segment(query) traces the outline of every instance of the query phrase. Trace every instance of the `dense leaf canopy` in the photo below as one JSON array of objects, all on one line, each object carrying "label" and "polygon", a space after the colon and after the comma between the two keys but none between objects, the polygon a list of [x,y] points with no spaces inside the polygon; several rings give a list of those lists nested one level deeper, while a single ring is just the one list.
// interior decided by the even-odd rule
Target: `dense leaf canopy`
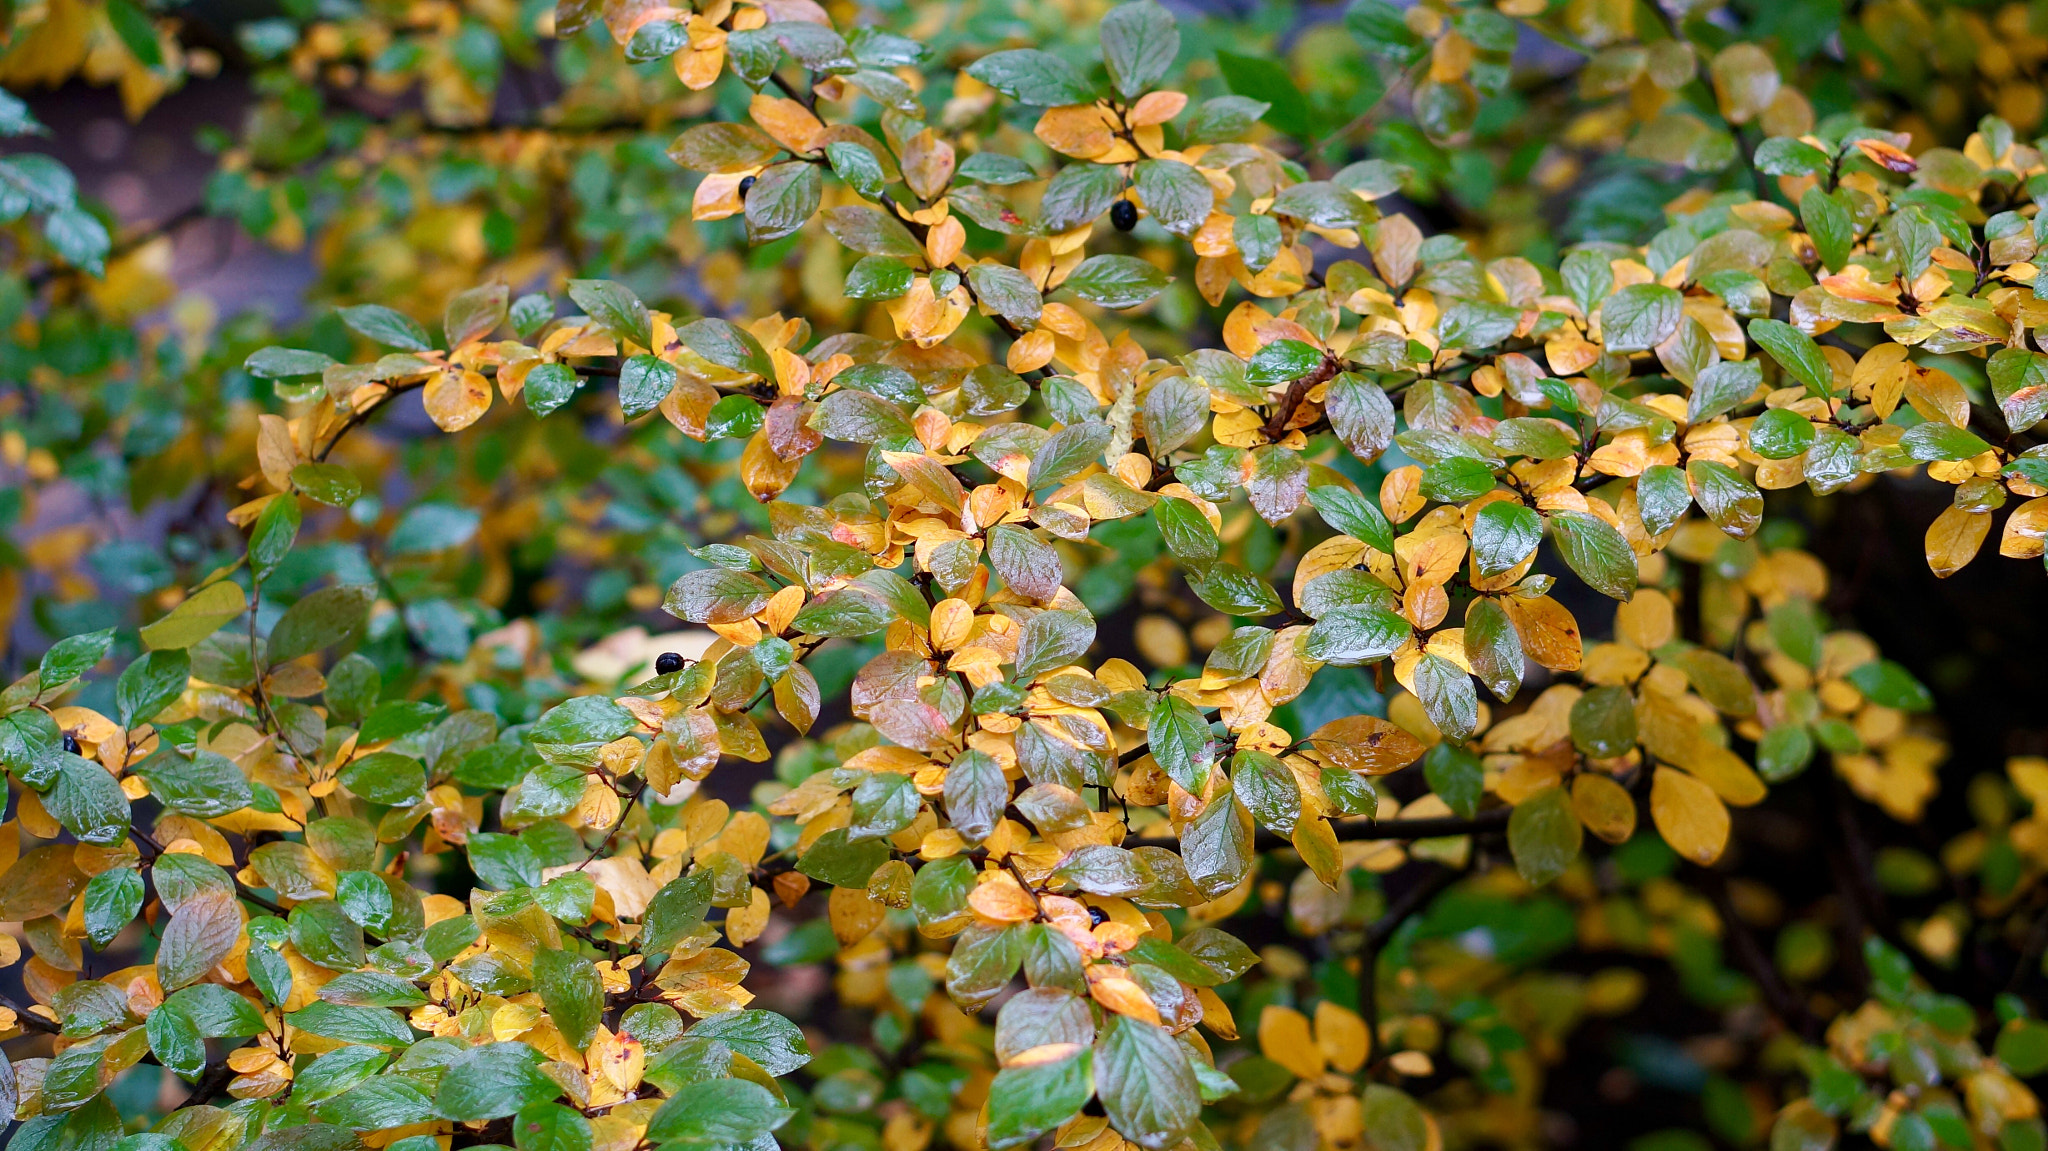
[{"label": "dense leaf canopy", "polygon": [[[1429,1149],[1547,1144],[1546,1082],[1600,1074],[1573,1036],[1671,987],[1710,1015],[1714,1056],[1682,1056],[1708,1130],[1733,1146],[2041,1149],[2048,758],[1953,768],[1929,688],[1829,604],[1840,577],[1806,549],[1802,522],[1877,484],[1940,489],[1924,559],[1943,578],[1990,553],[2040,566],[2048,533],[2048,300],[2043,21],[2034,7],[1896,0],[1860,5],[1353,1],[1339,21],[1296,28],[1283,7],[1235,23],[1153,3],[300,3],[221,27],[131,0],[49,0],[8,10],[0,83],[116,83],[131,114],[226,66],[255,77],[255,104],[218,152],[203,211],[317,259],[311,316],[219,318],[168,275],[175,219],[124,230],[32,149],[0,157],[1,315],[1,618],[0,760],[10,780],[0,895],[14,1151],[424,1151],[844,1147]],[[1805,909],[1731,865],[1787,801],[1832,822],[1831,893]],[[1873,852],[1864,823],[1917,826],[1941,792],[1967,790],[1970,827]],[[29,105],[0,91],[0,133],[40,132]]]}]

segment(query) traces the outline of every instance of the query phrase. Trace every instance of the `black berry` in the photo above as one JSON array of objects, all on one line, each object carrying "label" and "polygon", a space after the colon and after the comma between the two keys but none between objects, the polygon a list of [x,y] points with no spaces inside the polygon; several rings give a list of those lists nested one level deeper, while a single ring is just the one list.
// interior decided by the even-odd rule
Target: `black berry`
[{"label": "black berry", "polygon": [[81,747],[74,735],[66,731],[63,736],[62,748],[66,752],[75,755],[80,753]]},{"label": "black berry", "polygon": [[1088,909],[1092,926],[1099,926],[1108,920],[1109,916],[1101,907],[1091,906]]},{"label": "black berry", "polygon": [[684,659],[679,653],[671,652],[666,652],[659,655],[654,663],[657,674],[668,674],[681,670],[684,665]]},{"label": "black berry", "polygon": [[750,175],[742,179],[738,186],[738,194],[743,200],[756,182],[756,177]]},{"label": "black berry", "polygon": [[1128,200],[1118,200],[1112,204],[1110,211],[1110,220],[1117,231],[1130,232],[1137,224],[1139,215],[1136,205]]}]

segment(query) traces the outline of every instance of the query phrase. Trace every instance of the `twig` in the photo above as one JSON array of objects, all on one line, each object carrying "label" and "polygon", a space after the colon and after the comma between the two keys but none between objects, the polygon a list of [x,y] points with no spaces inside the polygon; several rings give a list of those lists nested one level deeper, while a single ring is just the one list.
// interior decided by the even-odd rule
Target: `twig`
[{"label": "twig", "polygon": [[[1512,809],[1501,807],[1484,811],[1469,819],[1454,816],[1410,819],[1395,819],[1364,824],[1332,824],[1338,842],[1352,842],[1433,838],[1485,833],[1505,829]],[[1255,848],[1262,851],[1291,846],[1291,841],[1273,832],[1261,830],[1256,838]],[[1173,842],[1167,838],[1149,837],[1135,841],[1141,844]]]},{"label": "twig", "polygon": [[1772,1013],[1808,1042],[1816,1042],[1822,1034],[1821,1024],[1783,979],[1733,905],[1724,875],[1710,869],[1693,866],[1688,868],[1694,886],[1708,896],[1721,920],[1734,957],[1757,985]]},{"label": "twig", "polygon": [[643,783],[642,787],[634,792],[622,809],[621,814],[605,838],[586,858],[575,870],[581,871],[588,867],[596,858],[610,847],[625,824],[633,809],[647,789],[648,785]]},{"label": "twig", "polygon": [[0,994],[0,1002],[15,1012],[18,1022],[24,1027],[53,1035],[59,1034],[62,1030],[57,1023],[39,1014],[34,1013],[23,1007],[10,997]]},{"label": "twig", "polygon": [[201,1077],[195,1084],[190,1094],[175,1110],[183,1110],[190,1107],[206,1104],[223,1090],[236,1074],[224,1057],[217,1063],[209,1064]]}]

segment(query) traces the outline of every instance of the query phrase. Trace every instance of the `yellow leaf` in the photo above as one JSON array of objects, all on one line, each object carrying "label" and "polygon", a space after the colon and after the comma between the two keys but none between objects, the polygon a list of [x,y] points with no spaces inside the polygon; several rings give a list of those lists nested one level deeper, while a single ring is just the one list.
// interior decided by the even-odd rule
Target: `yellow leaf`
[{"label": "yellow leaf", "polygon": [[1730,828],[1729,815],[1721,800],[1707,784],[1676,769],[1658,768],[1652,780],[1651,811],[1654,823],[1666,842],[1682,856],[1702,866],[1709,865],[1719,858],[1726,844]]},{"label": "yellow leaf", "polygon": [[1960,570],[1972,560],[1982,545],[1990,527],[1990,512],[1971,512],[1952,506],[1943,511],[1928,528],[1925,539],[1925,553],[1930,569],[1939,578],[1945,578]]},{"label": "yellow leaf", "polygon": [[423,404],[428,415],[442,431],[452,433],[467,428],[489,410],[492,402],[492,390],[486,378],[473,370],[450,368],[429,378],[423,390]]},{"label": "yellow leaf", "polygon": [[1575,812],[1586,828],[1607,842],[1618,844],[1626,841],[1633,835],[1637,817],[1635,801],[1627,791],[1612,779],[1603,775],[1585,773],[1575,777],[1572,786],[1572,801]]},{"label": "yellow leaf", "polygon": [[794,153],[812,151],[816,137],[824,131],[824,124],[797,100],[758,93],[752,99],[749,110],[751,117],[775,141]]},{"label": "yellow leaf", "polygon": [[1107,111],[1098,105],[1084,104],[1050,108],[1045,111],[1034,129],[1034,134],[1052,150],[1079,159],[1091,159],[1108,153],[1117,142]]},{"label": "yellow leaf", "polygon": [[1325,1055],[1312,1036],[1308,1018],[1296,1009],[1270,1003],[1262,1011],[1258,1026],[1258,1040],[1263,1054],[1303,1079],[1312,1079],[1321,1075],[1325,1068]]},{"label": "yellow leaf", "polygon": [[1354,1073],[1364,1064],[1369,1046],[1367,1027],[1360,1015],[1326,998],[1317,1004],[1315,1016],[1316,1045],[1332,1067],[1346,1074]]},{"label": "yellow leaf", "polygon": [[1320,818],[1302,818],[1297,824],[1292,840],[1294,846],[1310,869],[1325,887],[1335,891],[1342,872],[1342,854],[1334,834],[1327,820]]}]

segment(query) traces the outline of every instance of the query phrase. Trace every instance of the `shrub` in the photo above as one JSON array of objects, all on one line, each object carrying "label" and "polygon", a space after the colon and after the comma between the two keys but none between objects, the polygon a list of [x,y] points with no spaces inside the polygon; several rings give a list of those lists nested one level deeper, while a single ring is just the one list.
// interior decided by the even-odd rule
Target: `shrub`
[{"label": "shrub", "polygon": [[[57,595],[35,619],[56,641],[0,695],[0,757],[16,787],[0,910],[29,947],[11,1025],[54,1037],[2,1076],[21,1148],[740,1147],[1430,1147],[1538,1143],[1543,1081],[1581,1028],[1675,987],[1754,1057],[1693,1070],[1706,1124],[1732,1143],[2040,1148],[2048,1034],[2026,997],[2048,939],[2037,901],[2048,763],[2023,756],[1968,785],[1976,825],[1927,854],[1869,845],[1864,810],[1915,825],[1940,790],[1945,746],[1928,688],[1828,607],[1833,572],[1802,547],[1801,503],[1890,482],[1949,485],[1924,555],[1946,577],[1984,551],[2039,561],[2048,532],[2048,368],[2036,257],[2042,153],[1987,116],[1959,150],[1926,147],[1912,92],[1840,93],[1881,50],[1850,37],[1838,66],[1805,24],[1655,24],[1651,5],[1350,6],[1370,83],[1298,77],[1147,0],[1022,48],[979,13],[964,36],[917,8],[871,24],[808,3],[562,7],[551,28],[580,75],[547,124],[486,125],[501,58],[534,43],[502,14],[463,17],[439,64],[415,54],[372,67],[425,85],[428,120],[477,130],[427,182],[487,177],[467,149],[504,149],[503,204],[469,215],[489,255],[357,276],[357,302],[279,338],[258,320],[179,336],[132,320],[154,307],[138,254],[68,194],[24,198],[13,318],[23,334],[9,451],[32,496],[69,484],[150,508],[197,487],[163,542],[99,546],[100,581],[141,602]],[[330,276],[350,280],[351,201],[403,190],[421,159],[301,109],[295,130],[251,130],[215,180],[213,206],[276,240],[322,227]],[[1780,896],[1728,868],[1758,806],[1831,820],[1834,896],[1763,941]],[[242,26],[285,90],[348,66],[385,12],[309,28]],[[688,121],[666,151],[696,183],[585,141],[560,117],[608,100]],[[1591,56],[1524,108],[1510,63],[1529,28]],[[1544,130],[1593,153],[1560,252],[1531,200],[1581,179]],[[168,1115],[121,1093],[144,1063],[193,1084]],[[133,7],[104,14],[140,60],[170,31]],[[1465,201],[1471,227],[1428,234],[1402,206]],[[528,192],[566,182],[632,181],[558,210]],[[690,626],[674,652],[635,629],[657,607]],[[264,168],[328,170],[322,206]],[[63,569],[86,539],[23,550],[32,570]],[[608,196],[658,217],[651,231],[600,220]],[[602,247],[550,264],[564,220]],[[1954,896],[1904,922],[1894,903],[1948,883]],[[830,991],[766,973],[825,967]]]}]

